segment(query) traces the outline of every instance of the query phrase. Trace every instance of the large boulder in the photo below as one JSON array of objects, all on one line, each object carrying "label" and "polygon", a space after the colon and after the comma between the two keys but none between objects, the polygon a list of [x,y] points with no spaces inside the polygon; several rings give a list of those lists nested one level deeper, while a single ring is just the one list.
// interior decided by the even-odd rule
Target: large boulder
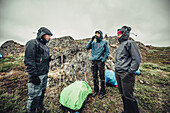
[{"label": "large boulder", "polygon": [[24,45],[22,45],[18,43],[13,41],[14,40],[10,40],[8,41],[7,41],[3,44],[2,44],[0,48],[0,52],[3,56],[10,55],[17,55],[24,52]]}]

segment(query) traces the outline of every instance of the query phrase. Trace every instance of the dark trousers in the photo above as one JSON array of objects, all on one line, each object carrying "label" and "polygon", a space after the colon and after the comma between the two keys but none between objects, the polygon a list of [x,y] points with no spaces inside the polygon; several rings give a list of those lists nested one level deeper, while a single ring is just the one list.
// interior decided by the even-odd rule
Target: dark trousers
[{"label": "dark trousers", "polygon": [[135,78],[135,74],[130,74],[127,72],[115,72],[118,85],[118,87],[120,94],[121,94],[124,106],[124,112],[127,113],[139,113],[137,102],[133,94],[134,90]]},{"label": "dark trousers", "polygon": [[105,94],[105,63],[100,61],[92,61],[92,65],[91,69],[92,69],[93,78],[94,90],[95,92],[99,92],[99,87],[98,72],[99,72],[100,81],[102,82],[100,82],[101,88],[100,93],[103,94]]}]

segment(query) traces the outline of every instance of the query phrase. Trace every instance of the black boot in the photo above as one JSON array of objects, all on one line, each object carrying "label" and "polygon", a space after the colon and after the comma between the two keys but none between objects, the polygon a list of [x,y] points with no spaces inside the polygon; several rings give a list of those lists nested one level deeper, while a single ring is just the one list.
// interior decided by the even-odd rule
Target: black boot
[{"label": "black boot", "polygon": [[102,90],[102,88],[99,96],[99,99],[103,99],[105,94],[105,90]]},{"label": "black boot", "polygon": [[99,99],[103,99],[104,98],[104,94],[100,93],[99,98]]},{"label": "black boot", "polygon": [[95,97],[98,93],[99,92],[94,92],[92,95],[92,97]]}]

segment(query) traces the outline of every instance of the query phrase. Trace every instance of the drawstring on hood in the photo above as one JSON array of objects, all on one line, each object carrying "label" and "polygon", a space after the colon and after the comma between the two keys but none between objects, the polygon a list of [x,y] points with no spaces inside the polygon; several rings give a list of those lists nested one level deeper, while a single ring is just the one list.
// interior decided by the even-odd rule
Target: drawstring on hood
[{"label": "drawstring on hood", "polygon": [[99,33],[100,35],[100,37],[95,39],[97,40],[95,41],[99,42],[103,40],[103,34],[101,30],[99,30],[94,33]]},{"label": "drawstring on hood", "polygon": [[124,26],[120,29],[117,30],[120,31],[124,34],[117,40],[120,42],[120,43],[124,41],[128,40],[128,39],[130,35],[131,27]]},{"label": "drawstring on hood", "polygon": [[50,41],[48,41],[42,37],[47,34],[47,35],[51,35],[52,36],[53,35],[50,30],[44,27],[41,27],[38,31],[37,35],[37,39],[43,43],[45,44]]}]

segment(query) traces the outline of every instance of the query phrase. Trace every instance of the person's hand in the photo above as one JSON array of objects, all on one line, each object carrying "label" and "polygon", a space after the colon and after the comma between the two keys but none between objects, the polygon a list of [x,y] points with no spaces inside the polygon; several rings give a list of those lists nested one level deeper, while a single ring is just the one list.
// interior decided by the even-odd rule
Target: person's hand
[{"label": "person's hand", "polygon": [[92,38],[93,41],[97,36],[95,34]]},{"label": "person's hand", "polygon": [[32,82],[32,83],[36,85],[40,85],[41,81],[39,77],[37,76],[33,76],[32,78],[31,76]]}]

